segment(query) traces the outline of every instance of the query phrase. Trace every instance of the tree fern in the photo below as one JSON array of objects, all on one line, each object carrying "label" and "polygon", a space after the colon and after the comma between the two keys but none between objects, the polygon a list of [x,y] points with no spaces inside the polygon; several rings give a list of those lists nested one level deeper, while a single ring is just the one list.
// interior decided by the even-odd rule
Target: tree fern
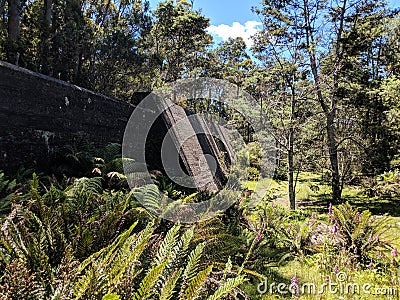
[{"label": "tree fern", "polygon": [[103,190],[102,187],[102,179],[101,177],[97,177],[89,178],[84,177],[77,179],[72,187],[72,191],[75,191],[79,193],[94,194],[101,194]]},{"label": "tree fern", "polygon": [[121,144],[115,143],[110,143],[100,151],[100,155],[104,160],[106,163],[110,162],[115,159],[120,158],[122,155],[122,148]]},{"label": "tree fern", "polygon": [[153,184],[149,184],[138,188],[134,190],[134,197],[147,209],[152,213],[156,215],[160,215],[159,214],[162,210],[163,203],[162,202],[163,198],[159,191],[157,186]]}]

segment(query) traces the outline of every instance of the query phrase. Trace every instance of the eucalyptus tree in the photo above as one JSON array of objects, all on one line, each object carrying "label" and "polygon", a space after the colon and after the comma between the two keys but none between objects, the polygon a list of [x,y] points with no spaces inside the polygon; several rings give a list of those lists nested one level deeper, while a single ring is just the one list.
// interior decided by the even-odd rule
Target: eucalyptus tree
[{"label": "eucalyptus tree", "polygon": [[310,84],[305,74],[302,74],[302,66],[305,64],[304,57],[299,48],[300,39],[294,38],[293,43],[282,43],[277,40],[271,39],[269,31],[268,33],[266,27],[255,36],[255,44],[252,49],[256,57],[261,64],[260,68],[261,72],[256,81],[259,94],[258,97],[264,104],[265,110],[267,112],[269,122],[272,126],[277,148],[286,156],[287,164],[288,192],[291,210],[296,208],[296,186],[295,169],[300,170],[302,167],[295,163],[301,161],[295,157],[300,154],[298,147],[303,143],[303,138],[307,135],[302,131],[305,124],[313,113],[310,103],[309,90]]},{"label": "eucalyptus tree", "polygon": [[0,3],[3,10],[8,12],[3,17],[2,27],[4,22],[9,23],[8,32],[4,38],[4,28],[2,34],[2,57],[8,57],[10,62],[15,63],[15,59],[9,58],[18,52],[20,56],[19,62],[21,66],[107,94],[127,100],[134,89],[146,88],[150,86],[148,78],[143,75],[151,73],[150,54],[145,51],[148,46],[146,38],[149,33],[152,24],[150,10],[148,2],[140,0],[116,1],[79,0],[45,1],[35,0],[26,2],[23,6],[16,0],[9,0],[4,5]]},{"label": "eucalyptus tree", "polygon": [[6,32],[6,36],[3,37],[3,48],[5,51],[4,59],[5,57],[9,62],[14,64],[18,64],[21,50],[21,43],[20,39],[21,35],[21,24],[22,12],[24,9],[25,5],[24,1],[18,0],[2,0],[0,4],[0,13],[4,16],[3,20],[6,19],[5,23],[7,28]]},{"label": "eucalyptus tree", "polygon": [[[306,57],[307,63],[300,65],[301,70],[313,83],[313,92],[315,101],[322,111],[324,116],[326,142],[330,164],[332,195],[333,202],[339,202],[341,198],[342,188],[340,169],[339,152],[344,150],[342,140],[348,141],[348,137],[340,137],[340,131],[338,110],[346,111],[346,105],[340,92],[343,85],[348,85],[352,83],[352,78],[347,78],[342,74],[347,62],[357,60],[361,50],[353,43],[352,36],[355,30],[363,26],[364,30],[372,30],[376,24],[369,22],[370,17],[381,16],[385,6],[385,1],[365,0],[338,0],[334,1],[318,0],[264,0],[260,8],[255,10],[263,17],[264,30],[268,35],[265,42],[286,45],[290,49],[294,49]],[[288,55],[287,51],[279,54],[284,57]],[[350,124],[346,129],[350,129],[354,126]],[[349,124],[347,118],[344,123]]]},{"label": "eucalyptus tree", "polygon": [[199,12],[192,9],[192,5],[185,1],[179,1],[176,3],[170,0],[164,2],[160,2],[154,13],[154,25],[152,28],[150,37],[152,41],[152,51],[157,62],[158,69],[161,76],[161,80],[165,82],[171,82],[188,75],[194,71],[199,67],[202,67],[207,46],[211,45],[212,41],[212,37],[205,31],[209,25],[209,19],[204,16]]},{"label": "eucalyptus tree", "polygon": [[[378,17],[370,18],[370,23],[375,22],[375,30],[368,30],[360,26],[357,31],[358,35],[353,34],[352,39],[359,46],[364,44],[358,64],[352,62],[343,72],[346,77],[352,74],[355,84],[351,85],[359,88],[355,89],[342,89],[342,93],[353,94],[355,99],[353,105],[357,108],[361,130],[361,134],[365,145],[365,152],[362,165],[363,171],[374,176],[391,168],[391,160],[399,152],[398,141],[399,131],[397,125],[396,110],[398,110],[398,100],[398,90],[397,86],[400,73],[399,65],[400,49],[399,41],[400,33],[400,23],[399,12],[387,11],[384,18]],[[371,41],[365,45],[367,40]]]}]

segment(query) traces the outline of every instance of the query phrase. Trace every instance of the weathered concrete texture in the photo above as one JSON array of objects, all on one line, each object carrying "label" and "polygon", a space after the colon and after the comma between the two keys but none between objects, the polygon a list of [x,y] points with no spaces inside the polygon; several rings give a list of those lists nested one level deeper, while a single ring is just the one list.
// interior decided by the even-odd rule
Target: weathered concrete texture
[{"label": "weathered concrete texture", "polygon": [[[7,170],[15,170],[21,166],[46,169],[51,162],[50,158],[55,149],[68,145],[72,145],[83,138],[92,143],[97,147],[101,147],[113,142],[122,143],[125,127],[136,104],[148,94],[144,93],[136,95],[131,103],[120,101],[79,87],[65,82],[5,63],[0,61],[0,169]],[[224,176],[218,164],[215,174],[203,172],[198,168],[207,166],[207,160],[204,155],[209,154],[218,160],[222,152],[229,152],[219,141],[211,137],[212,130],[200,121],[185,120],[188,132],[176,132],[175,136],[179,139],[188,134],[194,134],[196,125],[202,127],[205,134],[195,135],[183,143],[179,151],[180,159],[189,175],[202,175],[197,179],[198,186],[202,186],[206,189],[215,190],[221,187],[224,181]],[[154,123],[150,132],[150,138],[146,143],[146,161],[151,168],[163,170],[160,156],[161,144],[168,129],[175,124],[177,120],[186,119],[190,113],[177,106],[167,111]]]},{"label": "weathered concrete texture", "polygon": [[29,167],[45,166],[52,151],[57,147],[61,147],[67,144],[72,144],[76,141],[85,137],[96,146],[103,146],[108,143],[115,142],[121,143],[125,125],[134,107],[133,105],[104,96],[62,81],[17,67],[0,61],[0,155],[1,159],[0,168],[5,169],[14,169],[22,165]]}]

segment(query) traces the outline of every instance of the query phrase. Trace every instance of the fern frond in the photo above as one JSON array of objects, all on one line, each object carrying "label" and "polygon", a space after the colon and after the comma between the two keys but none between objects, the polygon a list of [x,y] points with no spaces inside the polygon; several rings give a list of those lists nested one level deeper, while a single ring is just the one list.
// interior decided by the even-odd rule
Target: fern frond
[{"label": "fern frond", "polygon": [[162,196],[159,191],[157,186],[153,184],[149,184],[143,186],[136,189],[133,194],[136,199],[147,209],[152,213],[158,215],[161,210],[162,205]]},{"label": "fern frond", "polygon": [[164,263],[154,266],[150,271],[144,278],[140,284],[140,287],[133,297],[133,299],[139,300],[143,300],[147,299],[154,293],[153,288],[156,284],[158,280],[166,265],[166,261]]},{"label": "fern frond", "polygon": [[80,194],[101,194],[103,190],[102,185],[102,178],[100,177],[86,178],[88,177],[83,177],[76,180],[75,180],[74,184],[67,188],[66,192],[68,196],[73,196],[75,193]]},{"label": "fern frond", "polygon": [[170,257],[170,261],[173,262],[178,258],[178,263],[180,258],[182,258],[186,257],[187,253],[186,252],[189,247],[191,241],[194,234],[194,226],[189,229],[185,231],[183,235],[180,238],[171,252]]},{"label": "fern frond", "polygon": [[111,245],[106,248],[104,248],[90,256],[81,263],[78,269],[78,272],[82,272],[88,266],[93,262],[97,260],[103,253],[106,253],[105,257],[103,260],[104,262],[108,262],[111,256],[115,251],[115,250],[123,244],[127,239],[130,235],[131,233],[138,223],[139,222],[136,222],[130,226],[130,228],[120,235],[117,238]]},{"label": "fern frond", "polygon": [[152,223],[151,226],[147,226],[138,236],[133,235],[125,242],[118,254],[114,259],[110,268],[109,275],[109,280],[107,286],[112,289],[125,275],[128,269],[133,263],[137,262],[139,258],[142,254],[150,239],[154,230]]},{"label": "fern frond", "polygon": [[226,282],[226,283],[219,287],[213,295],[208,298],[208,300],[214,300],[221,299],[221,298],[229,293],[230,293],[237,287],[241,284],[245,282],[246,280],[245,276],[241,275],[234,278],[229,278]]},{"label": "fern frond", "polygon": [[101,156],[104,160],[107,163],[122,156],[122,148],[121,144],[115,143],[110,143],[102,150],[100,154]]},{"label": "fern frond", "polygon": [[172,298],[176,284],[180,277],[183,271],[183,269],[181,268],[169,277],[166,281],[162,288],[159,300],[169,300]]},{"label": "fern frond", "polygon": [[185,268],[183,276],[185,281],[189,281],[194,277],[198,270],[200,259],[204,249],[205,245],[204,243],[199,243],[196,247],[189,255],[188,259],[189,259],[187,264]]},{"label": "fern frond", "polygon": [[188,284],[180,298],[180,299],[184,300],[189,299],[195,299],[202,286],[203,286],[212,270],[213,266],[211,265],[206,269],[199,272],[198,272],[196,276],[192,278]]},{"label": "fern frond", "polygon": [[232,264],[231,259],[232,258],[228,257],[228,260],[225,266],[225,270],[224,268],[223,275],[221,281],[225,283],[226,277],[229,273],[231,273],[232,268]]},{"label": "fern frond", "polygon": [[169,261],[174,257],[171,257],[171,254],[176,244],[179,232],[181,225],[177,223],[168,231],[158,251],[157,252],[156,257],[154,263],[158,265],[165,261]]}]

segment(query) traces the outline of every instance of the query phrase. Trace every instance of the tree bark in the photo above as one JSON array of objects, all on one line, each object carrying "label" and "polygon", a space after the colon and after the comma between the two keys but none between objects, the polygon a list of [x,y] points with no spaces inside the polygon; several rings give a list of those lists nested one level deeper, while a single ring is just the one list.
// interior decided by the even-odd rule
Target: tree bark
[{"label": "tree bark", "polygon": [[0,0],[0,15],[3,15],[5,7],[5,4],[6,0]]},{"label": "tree bark", "polygon": [[21,17],[20,12],[20,4],[21,6],[20,0],[7,0],[8,6],[8,41],[9,45],[8,54],[8,58],[9,62],[18,65],[19,55],[18,48],[18,44],[20,36],[20,21]]},{"label": "tree bark", "polygon": [[335,129],[336,108],[338,101],[337,92],[339,88],[339,80],[340,72],[342,61],[342,53],[341,49],[342,41],[342,37],[344,28],[345,14],[347,6],[347,0],[343,0],[343,4],[341,8],[339,25],[336,37],[335,60],[333,80],[334,84],[334,89],[331,100],[331,105],[330,110],[327,116],[327,134],[329,151],[329,155],[331,164],[332,180],[332,199],[334,203],[339,203],[341,199],[342,190],[340,182],[341,180],[339,172],[338,147],[336,138]]},{"label": "tree bark", "polygon": [[47,26],[50,27],[52,19],[52,12],[53,0],[46,0],[44,1],[45,15],[45,21]]},{"label": "tree bark", "polygon": [[293,120],[295,113],[295,103],[296,99],[295,86],[294,88],[295,82],[295,77],[294,74],[292,79],[291,96],[291,104],[290,123],[288,139],[288,191],[289,195],[290,207],[294,211],[296,207],[296,201],[294,183],[294,129]]},{"label": "tree bark", "polygon": [[293,137],[293,128],[290,128],[289,138],[288,157],[288,189],[290,205],[290,209],[295,210],[296,206],[296,201],[294,185],[294,170],[293,166],[294,162],[294,147],[293,142],[294,138]]},{"label": "tree bark", "polygon": [[334,72],[334,90],[331,96],[330,106],[325,102],[326,100],[323,94],[321,84],[321,79],[318,70],[316,52],[316,47],[312,30],[308,8],[308,4],[306,0],[304,2],[304,13],[306,24],[306,39],[310,65],[318,101],[325,115],[326,121],[326,126],[328,149],[331,168],[332,182],[331,180],[332,190],[332,202],[336,203],[340,202],[342,192],[340,182],[339,166],[335,128],[336,108],[338,100],[336,93],[338,86],[338,82],[339,70],[341,62],[340,49],[341,38],[343,30],[344,19],[344,15],[346,7],[346,0],[344,2],[340,16],[340,24],[336,38],[335,61],[333,66]]},{"label": "tree bark", "polygon": [[336,137],[335,133],[334,122],[335,114],[328,114],[326,118],[327,118],[327,122],[326,126],[328,143],[328,148],[331,167],[332,179],[331,183],[332,185],[332,202],[336,203],[340,203],[342,191],[340,181],[339,166]]},{"label": "tree bark", "polygon": [[53,0],[44,0],[44,8],[43,25],[43,29],[41,37],[41,47],[40,72],[48,75],[52,75],[50,71],[49,61],[50,47],[50,37],[52,22]]}]

